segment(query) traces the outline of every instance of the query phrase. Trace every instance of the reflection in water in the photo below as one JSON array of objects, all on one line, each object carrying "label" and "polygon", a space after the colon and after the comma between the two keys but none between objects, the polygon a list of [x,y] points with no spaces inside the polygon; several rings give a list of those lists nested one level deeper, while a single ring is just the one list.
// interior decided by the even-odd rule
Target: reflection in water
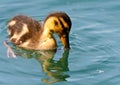
[{"label": "reflection in water", "polygon": [[69,76],[69,75],[65,73],[65,72],[69,71],[68,64],[68,62],[69,50],[64,50],[64,51],[61,58],[59,60],[55,60],[53,59],[56,52],[56,50],[42,51],[35,51],[29,50],[29,51],[24,49],[18,48],[15,49],[15,50],[17,54],[23,57],[28,58],[35,58],[41,65],[44,72],[47,76],[47,78],[43,78],[42,81],[45,83],[53,83],[62,81],[66,81],[66,78],[70,77]]}]

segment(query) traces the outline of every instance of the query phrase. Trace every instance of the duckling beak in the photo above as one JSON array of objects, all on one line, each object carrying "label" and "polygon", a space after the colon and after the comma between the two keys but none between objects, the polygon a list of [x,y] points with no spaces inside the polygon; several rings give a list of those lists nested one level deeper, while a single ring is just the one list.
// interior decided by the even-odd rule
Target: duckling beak
[{"label": "duckling beak", "polygon": [[61,35],[60,38],[61,41],[64,47],[64,48],[69,49],[70,49],[69,39],[69,35],[67,34],[65,35]]}]

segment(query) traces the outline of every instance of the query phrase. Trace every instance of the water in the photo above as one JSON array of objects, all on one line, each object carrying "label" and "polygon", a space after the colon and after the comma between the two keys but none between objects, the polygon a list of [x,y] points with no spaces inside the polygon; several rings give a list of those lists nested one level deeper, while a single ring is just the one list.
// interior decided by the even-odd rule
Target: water
[{"label": "water", "polygon": [[[66,0],[68,1],[62,0],[49,0],[51,1],[46,0],[42,1],[38,0],[6,0],[1,0],[0,5],[0,61],[0,85],[46,85],[46,83],[54,85],[63,85],[61,84],[68,85],[120,85],[120,48],[120,28],[119,30],[120,24],[120,1],[118,0]],[[6,24],[10,18],[18,14],[22,14],[30,16],[38,20],[43,20],[49,13],[56,11],[64,11],[69,14],[72,20],[72,28],[70,34],[70,39],[71,49],[69,52],[62,49],[59,49],[55,52],[37,52],[22,50],[19,48],[13,49],[22,55],[18,55],[17,58],[8,58],[6,54],[7,48],[3,45],[3,41],[8,38],[6,30],[7,29]],[[62,48],[60,41],[58,41],[58,47]]]}]

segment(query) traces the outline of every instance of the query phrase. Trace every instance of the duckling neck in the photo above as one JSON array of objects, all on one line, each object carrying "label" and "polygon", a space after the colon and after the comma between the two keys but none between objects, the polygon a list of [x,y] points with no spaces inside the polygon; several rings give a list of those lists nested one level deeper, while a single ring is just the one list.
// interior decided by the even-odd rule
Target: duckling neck
[{"label": "duckling neck", "polygon": [[53,33],[51,33],[48,29],[44,29],[41,36],[40,41],[40,46],[39,44],[40,48],[46,49],[44,50],[49,49],[56,49],[57,46],[56,41],[53,35]]},{"label": "duckling neck", "polygon": [[41,36],[42,40],[45,40],[49,38],[54,38],[53,34],[47,29],[44,29],[42,35]]}]

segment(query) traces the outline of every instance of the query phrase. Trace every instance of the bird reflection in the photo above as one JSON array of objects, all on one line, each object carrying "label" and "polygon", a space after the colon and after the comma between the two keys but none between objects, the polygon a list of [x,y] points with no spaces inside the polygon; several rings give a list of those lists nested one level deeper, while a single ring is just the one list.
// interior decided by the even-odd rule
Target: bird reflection
[{"label": "bird reflection", "polygon": [[42,78],[42,82],[50,84],[51,83],[59,82],[64,81],[66,81],[66,77],[67,78],[70,76],[66,73],[69,71],[68,65],[68,62],[69,50],[64,50],[64,51],[61,58],[58,60],[54,60],[54,55],[58,52],[56,51],[61,51],[59,50],[55,50],[41,51],[25,50],[26,49],[19,50],[22,48],[18,48],[15,50],[17,54],[25,58],[35,58],[40,64],[44,73],[47,75],[45,78]]}]

